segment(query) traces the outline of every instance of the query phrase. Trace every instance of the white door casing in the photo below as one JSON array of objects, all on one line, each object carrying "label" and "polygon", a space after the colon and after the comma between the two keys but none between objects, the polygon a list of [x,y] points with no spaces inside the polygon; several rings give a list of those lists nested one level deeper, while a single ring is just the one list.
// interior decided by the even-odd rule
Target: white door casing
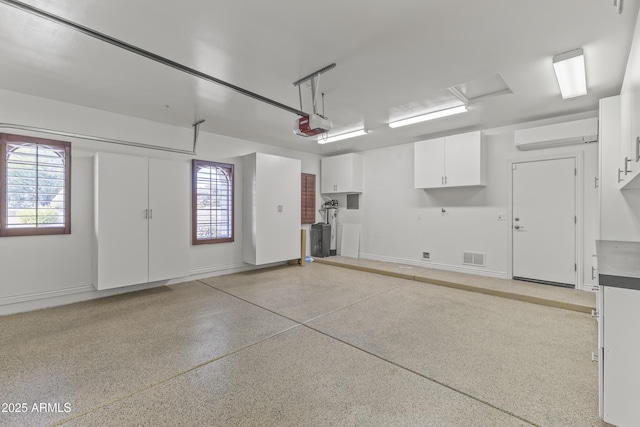
[{"label": "white door casing", "polygon": [[538,281],[576,286],[576,162],[575,158],[555,159],[513,163],[512,170],[512,277]]}]

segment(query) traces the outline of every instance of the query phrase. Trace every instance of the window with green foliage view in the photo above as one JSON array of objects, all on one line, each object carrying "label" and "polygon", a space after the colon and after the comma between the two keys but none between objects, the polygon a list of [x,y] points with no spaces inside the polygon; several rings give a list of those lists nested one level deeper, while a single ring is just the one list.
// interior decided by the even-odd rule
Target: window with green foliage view
[{"label": "window with green foliage view", "polygon": [[0,151],[3,157],[0,163],[0,237],[17,236],[59,234],[70,234],[70,143],[46,139],[7,134],[0,134]]}]

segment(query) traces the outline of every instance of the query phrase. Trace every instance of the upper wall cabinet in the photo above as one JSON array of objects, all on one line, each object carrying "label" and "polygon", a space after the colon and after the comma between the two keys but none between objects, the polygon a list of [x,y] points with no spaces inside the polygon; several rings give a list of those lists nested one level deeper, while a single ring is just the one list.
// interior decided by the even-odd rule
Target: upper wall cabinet
[{"label": "upper wall cabinet", "polygon": [[486,186],[486,159],[484,136],[480,131],[479,131],[416,142],[414,146],[414,188],[433,188],[475,186]]},{"label": "upper wall cabinet", "polygon": [[97,153],[94,164],[95,210],[94,286],[100,290],[187,276],[189,267],[188,250],[189,234],[189,163],[105,153]]},{"label": "upper wall cabinet", "polygon": [[363,190],[363,164],[361,155],[354,153],[350,153],[321,159],[321,192],[326,194],[335,193],[361,193]]},{"label": "upper wall cabinet", "polygon": [[617,171],[609,171],[613,174],[617,174],[617,179],[621,189],[640,189],[640,183],[640,27],[637,23],[628,60],[620,96],[621,113],[620,126],[619,167]]}]

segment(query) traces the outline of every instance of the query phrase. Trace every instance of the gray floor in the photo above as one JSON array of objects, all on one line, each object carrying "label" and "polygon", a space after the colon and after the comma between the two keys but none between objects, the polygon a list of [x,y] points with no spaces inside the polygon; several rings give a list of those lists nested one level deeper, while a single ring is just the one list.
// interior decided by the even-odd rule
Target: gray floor
[{"label": "gray floor", "polygon": [[[602,426],[597,414],[597,367],[589,359],[596,346],[596,323],[588,314],[382,275],[314,263],[303,268],[290,266],[213,278],[77,304],[0,318],[2,337],[0,356],[0,393],[3,402],[27,403],[26,413],[0,413],[0,426],[13,426],[239,425],[290,426],[344,425],[383,426]],[[47,412],[35,412],[32,404],[51,403]]]},{"label": "gray floor", "polygon": [[497,296],[554,307],[589,313],[596,308],[596,293],[555,286],[542,285],[535,283],[515,280],[494,278],[485,276],[449,271],[426,267],[359,258],[336,256],[325,258],[317,258],[316,262],[413,280],[430,283]]}]

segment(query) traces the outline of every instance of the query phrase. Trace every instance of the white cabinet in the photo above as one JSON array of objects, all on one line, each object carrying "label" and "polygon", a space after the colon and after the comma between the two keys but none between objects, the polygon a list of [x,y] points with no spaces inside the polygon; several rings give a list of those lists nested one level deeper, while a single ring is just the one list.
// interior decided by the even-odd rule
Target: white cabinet
[{"label": "white cabinet", "polygon": [[640,408],[638,404],[640,397],[640,335],[637,330],[640,323],[640,242],[604,240],[597,240],[597,246],[600,290],[598,295],[599,323],[599,353],[600,414],[605,421],[620,427],[637,426],[640,419]]},{"label": "white cabinet", "polygon": [[471,186],[486,186],[486,158],[484,138],[481,131],[467,133],[417,142],[414,145],[414,188],[433,188]]},{"label": "white cabinet", "polygon": [[332,193],[361,193],[363,190],[363,164],[361,155],[354,153],[322,158],[321,161],[321,193],[329,194]]},{"label": "white cabinet", "polygon": [[620,130],[621,134],[620,142],[618,170],[610,172],[617,174],[618,183],[621,189],[640,189],[640,183],[640,25],[636,25],[635,33],[632,42],[620,96],[621,110]]},{"label": "white cabinet", "polygon": [[445,138],[443,137],[414,143],[414,188],[435,188],[444,186],[445,168]]},{"label": "white cabinet", "polygon": [[605,421],[620,427],[637,425],[640,415],[640,408],[638,404],[640,397],[640,336],[637,331],[640,321],[640,290],[635,290],[601,286],[602,310],[599,317],[602,325],[602,334],[600,356],[602,362],[602,371],[601,375],[603,404],[602,416]]},{"label": "white cabinet", "polygon": [[185,276],[189,274],[189,243],[191,239],[190,226],[190,218],[191,202],[190,193],[191,187],[189,162],[180,162],[156,159],[149,159],[149,282]]},{"label": "white cabinet", "polygon": [[100,290],[156,281],[188,275],[189,209],[189,163],[105,153],[99,153],[95,156],[94,167],[95,204],[94,281],[94,286]]},{"label": "white cabinet", "polygon": [[252,153],[243,158],[243,260],[247,263],[258,265],[300,258],[301,200],[301,160],[259,153]]}]

